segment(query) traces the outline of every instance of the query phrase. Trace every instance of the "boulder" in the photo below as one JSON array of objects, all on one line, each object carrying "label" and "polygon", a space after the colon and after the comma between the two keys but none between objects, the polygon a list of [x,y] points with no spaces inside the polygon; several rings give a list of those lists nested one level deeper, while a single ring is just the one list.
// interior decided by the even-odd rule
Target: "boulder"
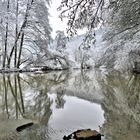
[{"label": "boulder", "polygon": [[63,139],[66,140],[74,139],[77,140],[101,140],[101,134],[95,130],[88,129],[84,129],[82,130],[78,130],[67,136],[64,136]]}]

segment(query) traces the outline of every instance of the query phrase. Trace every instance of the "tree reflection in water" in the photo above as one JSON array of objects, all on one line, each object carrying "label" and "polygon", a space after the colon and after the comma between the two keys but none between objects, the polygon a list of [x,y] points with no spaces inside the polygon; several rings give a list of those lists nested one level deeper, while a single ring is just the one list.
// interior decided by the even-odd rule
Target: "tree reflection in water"
[{"label": "tree reflection in water", "polygon": [[[81,99],[94,103],[101,104],[102,108],[104,112],[105,121],[102,127],[106,140],[139,140],[140,136],[139,132],[140,130],[140,93],[139,95],[140,87],[140,76],[130,75],[129,74],[123,75],[119,73],[104,74],[99,71],[86,71],[78,72],[80,71],[69,72],[66,71],[62,72],[54,72],[43,74],[23,74],[1,75],[0,84],[0,122],[1,126],[0,130],[0,134],[5,131],[15,130],[16,127],[30,121],[36,122],[34,126],[30,131],[25,131],[22,135],[22,139],[33,140],[40,140],[51,139],[51,133],[48,127],[49,121],[53,113],[52,106],[54,104],[56,109],[64,109],[65,103],[66,103],[65,96],[75,96]],[[55,99],[50,98],[52,93],[55,93]],[[11,120],[10,124],[8,120]]]},{"label": "tree reflection in water", "polygon": [[[36,140],[42,139],[40,140],[46,139],[47,135],[47,127],[49,119],[52,113],[51,107],[53,103],[53,99],[52,101],[49,96],[49,91],[52,86],[58,86],[65,83],[66,85],[65,81],[67,81],[69,73],[61,73],[57,75],[57,74],[53,73],[53,74],[38,75],[34,75],[30,74],[27,76],[28,75],[10,74],[5,74],[1,75],[0,85],[0,101],[1,99],[0,106],[0,124],[2,121],[4,126],[1,125],[0,132],[0,136],[5,130],[7,134],[8,133],[15,130],[17,126],[21,125],[27,122],[33,121],[35,123],[34,127],[30,131],[26,131],[26,134],[24,134],[24,139],[38,139]],[[65,89],[60,87],[57,91],[57,96],[55,100],[56,104],[56,108],[63,108],[65,101],[63,98],[65,93]],[[11,120],[11,122],[9,126],[9,121],[6,120]],[[12,125],[11,126],[12,120],[13,121],[14,124]],[[15,119],[18,121],[14,121]],[[17,120],[21,120],[23,121],[19,121]]]},{"label": "tree reflection in water", "polygon": [[139,140],[140,136],[140,107],[139,109],[140,103],[140,93],[139,95],[140,89],[140,76],[116,74],[110,74],[112,75],[107,75],[105,79],[102,82],[102,86],[104,94],[104,100],[102,104],[102,106],[105,112],[105,118],[106,120],[103,126],[103,129],[107,140]]},{"label": "tree reflection in water", "polygon": [[[28,94],[24,92],[30,92],[25,89],[30,89],[30,79],[28,83],[29,85],[25,82],[20,78],[19,74],[16,75],[2,75],[1,82],[0,80],[1,84],[0,98],[1,102],[0,107],[0,122],[4,122],[0,129],[0,136],[2,132],[6,131],[8,131],[4,133],[9,133],[12,131],[16,130],[16,127],[25,123],[32,121],[36,123],[37,124],[35,128],[34,126],[34,131],[29,131],[31,132],[27,135],[26,133],[26,136],[30,137],[30,134],[32,137],[36,137],[36,139],[42,139],[44,135],[44,137],[44,139],[46,134],[44,134],[42,134],[43,130],[42,131],[39,136],[34,135],[34,134],[36,131],[40,131],[39,129],[41,125],[47,125],[50,115],[51,117],[52,112],[50,107],[51,107],[52,102],[48,96],[46,87],[45,89],[41,89],[39,88],[33,93],[32,97],[27,97],[27,100],[26,98],[26,94]],[[13,121],[14,119],[21,120],[23,121]],[[11,120],[11,123],[7,122],[7,119]],[[11,126],[12,120],[13,122],[14,124],[12,125]]]}]

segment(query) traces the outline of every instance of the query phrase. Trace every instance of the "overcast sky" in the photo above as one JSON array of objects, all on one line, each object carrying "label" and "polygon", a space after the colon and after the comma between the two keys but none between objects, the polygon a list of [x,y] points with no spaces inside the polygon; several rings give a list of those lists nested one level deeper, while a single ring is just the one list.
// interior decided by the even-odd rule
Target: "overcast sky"
[{"label": "overcast sky", "polygon": [[56,31],[59,30],[65,30],[66,28],[66,19],[64,23],[64,20],[63,23],[59,17],[58,19],[59,13],[59,11],[57,11],[58,6],[59,7],[61,0],[51,0],[52,2],[50,10],[49,9],[50,15],[50,22],[52,29],[53,27],[52,37],[54,38],[56,34]]}]

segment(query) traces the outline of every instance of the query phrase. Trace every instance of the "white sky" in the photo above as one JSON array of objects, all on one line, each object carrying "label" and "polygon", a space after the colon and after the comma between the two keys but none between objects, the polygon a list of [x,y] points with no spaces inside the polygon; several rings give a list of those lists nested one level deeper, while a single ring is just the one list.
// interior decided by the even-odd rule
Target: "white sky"
[{"label": "white sky", "polygon": [[61,30],[62,31],[66,29],[67,23],[66,25],[66,20],[63,21],[63,23],[59,17],[58,19],[59,15],[59,11],[57,11],[58,6],[59,7],[61,0],[50,0],[52,1],[51,6],[49,11],[50,15],[50,23],[53,30],[52,35],[53,38],[55,38],[56,32],[57,30]]}]

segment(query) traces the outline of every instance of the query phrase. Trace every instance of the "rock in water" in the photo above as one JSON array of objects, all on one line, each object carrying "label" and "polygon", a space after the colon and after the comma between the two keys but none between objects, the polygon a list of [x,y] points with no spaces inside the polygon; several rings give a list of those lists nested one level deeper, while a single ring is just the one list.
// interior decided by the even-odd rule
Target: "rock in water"
[{"label": "rock in water", "polygon": [[75,139],[78,140],[83,140],[81,139],[85,140],[83,139],[88,140],[101,140],[101,134],[95,130],[82,130],[79,132],[75,133]]},{"label": "rock in water", "polygon": [[88,129],[84,129],[82,130],[78,130],[67,136],[64,136],[63,139],[65,140],[69,140],[73,138],[76,140],[101,140],[101,134],[95,130]]}]

